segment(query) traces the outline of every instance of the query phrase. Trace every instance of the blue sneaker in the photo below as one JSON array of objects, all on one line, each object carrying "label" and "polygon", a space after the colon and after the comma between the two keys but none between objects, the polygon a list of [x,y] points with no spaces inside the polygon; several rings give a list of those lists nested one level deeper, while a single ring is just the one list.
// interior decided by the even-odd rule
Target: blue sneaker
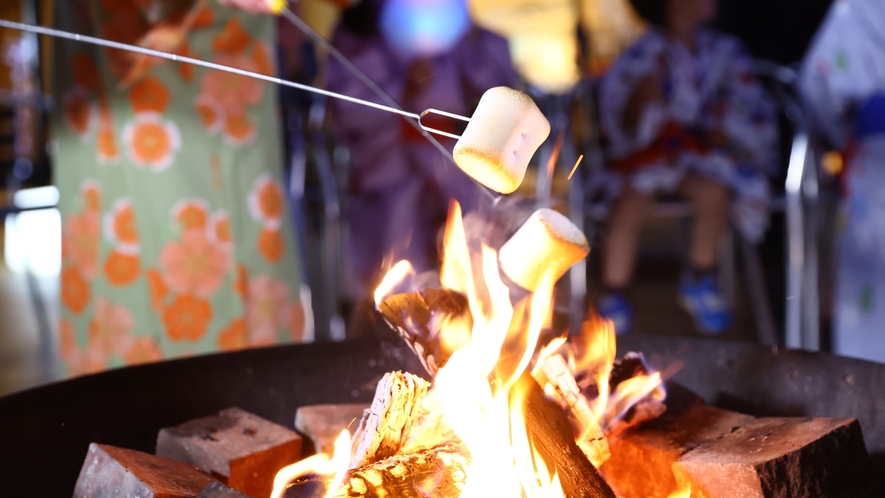
[{"label": "blue sneaker", "polygon": [[630,333],[632,329],[634,314],[633,308],[621,293],[610,293],[602,296],[597,305],[597,311],[601,317],[612,321],[615,327],[616,336]]},{"label": "blue sneaker", "polygon": [[683,275],[679,285],[680,301],[682,305],[694,320],[695,324],[701,332],[711,334],[720,334],[731,325],[731,314],[715,277],[711,275],[707,275],[695,280]]}]

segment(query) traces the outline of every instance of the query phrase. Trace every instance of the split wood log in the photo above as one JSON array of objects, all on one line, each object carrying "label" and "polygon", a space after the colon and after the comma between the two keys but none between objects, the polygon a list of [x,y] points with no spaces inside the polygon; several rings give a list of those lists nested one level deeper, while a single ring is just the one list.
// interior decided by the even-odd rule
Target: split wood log
[{"label": "split wood log", "polygon": [[448,443],[460,441],[446,418],[442,403],[434,388],[430,388],[420,401],[415,415],[402,443],[401,453],[411,453],[444,445]]},{"label": "split wood log", "polygon": [[468,328],[472,322],[467,301],[463,295],[454,291],[442,289],[426,289],[421,291],[394,295],[382,302],[378,307],[386,321],[405,341],[416,354],[429,374],[433,377],[441,367],[445,365],[453,351],[447,349],[440,337],[439,325],[446,319],[466,319]]},{"label": "split wood log", "polygon": [[[619,438],[611,440],[612,457],[601,467],[608,481],[623,498],[665,498],[683,482],[691,483],[691,498],[715,498],[737,496],[752,498],[804,498],[830,496],[849,498],[865,496],[872,489],[869,462],[859,423],[853,419],[756,418],[696,403],[690,403],[677,410],[671,405],[661,418],[629,429]],[[668,385],[668,406],[679,397],[672,385]]]},{"label": "split wood log", "polygon": [[389,372],[379,381],[371,407],[364,415],[357,430],[352,437],[352,447],[350,469],[360,468],[396,455],[400,450],[411,428],[412,423],[417,420],[420,409],[420,402],[427,392],[430,386],[429,382],[409,373],[397,372]]},{"label": "split wood log", "polygon": [[400,454],[358,469],[349,470],[341,481],[341,485],[332,491],[328,490],[328,483],[316,478],[298,482],[288,488],[284,494],[284,498],[400,498],[451,498],[459,496],[466,481],[466,469],[469,463],[469,457],[465,448],[460,443],[450,443],[416,452]]},{"label": "split wood log", "polygon": [[598,468],[610,455],[610,449],[605,435],[585,396],[581,392],[564,358],[558,354],[553,354],[542,361],[540,370],[535,379],[541,385],[550,384],[554,390],[554,398],[566,415],[571,425],[577,444],[594,466]]},{"label": "split wood log", "polygon": [[572,430],[560,407],[548,400],[540,386],[529,374],[525,373],[518,381],[515,390],[525,393],[524,412],[527,432],[532,442],[550,469],[557,471],[564,494],[567,498],[615,498],[615,494],[575,442]]},{"label": "split wood log", "polygon": [[367,497],[379,498],[390,497],[413,498],[449,498],[459,496],[466,480],[466,469],[470,459],[465,448],[460,443],[451,443],[413,453],[401,454],[350,471],[343,481],[344,485],[334,491],[330,498],[344,498]]}]

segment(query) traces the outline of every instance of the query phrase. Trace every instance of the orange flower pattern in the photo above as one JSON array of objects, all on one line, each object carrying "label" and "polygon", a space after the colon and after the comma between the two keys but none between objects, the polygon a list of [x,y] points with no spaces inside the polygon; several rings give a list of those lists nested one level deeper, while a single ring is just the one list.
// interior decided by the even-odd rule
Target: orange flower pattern
[{"label": "orange flower pattern", "polygon": [[115,164],[119,158],[119,151],[117,147],[115,135],[109,118],[103,114],[100,114],[97,135],[97,139],[96,156],[99,163],[104,165]]},{"label": "orange flower pattern", "polygon": [[270,344],[276,342],[278,330],[289,328],[292,310],[290,289],[285,282],[266,275],[259,275],[249,282],[246,319],[251,333],[251,343],[258,345]]},{"label": "orange flower pattern", "polygon": [[172,218],[174,222],[180,229],[185,230],[193,229],[197,230],[206,228],[209,222],[210,212],[210,208],[208,202],[202,199],[196,198],[182,200],[176,203],[172,209]]},{"label": "orange flower pattern", "polygon": [[111,304],[103,297],[98,297],[95,303],[94,314],[89,323],[88,334],[90,344],[94,344],[102,351],[104,356],[116,355],[121,358],[128,352],[132,341],[131,334],[135,324],[135,318],[131,311],[124,306]]},{"label": "orange flower pattern", "polygon": [[221,351],[230,351],[243,349],[249,346],[248,328],[245,321],[241,318],[237,318],[226,328],[222,331],[218,338],[217,345]]},{"label": "orange flower pattern", "polygon": [[144,112],[164,113],[171,98],[170,94],[165,85],[157,77],[148,77],[135,84],[129,92],[129,98],[133,111],[137,113]]},{"label": "orange flower pattern", "polygon": [[207,226],[207,239],[214,245],[224,250],[229,251],[233,249],[233,236],[229,217],[226,211],[220,210],[213,214]]},{"label": "orange flower pattern", "polygon": [[181,137],[178,127],[174,122],[164,119],[160,114],[152,112],[143,112],[136,115],[133,121],[128,122],[123,130],[123,137],[129,157],[135,165],[145,167],[158,172],[164,170],[172,165],[181,146]]},{"label": "orange flower pattern", "polygon": [[168,288],[177,293],[188,294],[193,294],[202,298],[209,298],[220,288],[231,265],[230,255],[222,249],[211,244],[204,230],[191,229],[184,232],[180,240],[167,243],[163,248],[160,254],[159,260],[163,273],[163,279]]},{"label": "orange flower pattern", "polygon": [[284,239],[278,230],[263,228],[260,233],[258,245],[259,251],[264,257],[268,261],[273,263],[278,261],[284,256],[285,248]]},{"label": "orange flower pattern", "polygon": [[108,282],[111,286],[118,287],[126,286],[134,283],[138,280],[140,272],[140,258],[136,255],[122,253],[116,249],[111,251],[105,261],[104,268],[104,272]]},{"label": "orange flower pattern", "polygon": [[100,239],[99,214],[91,210],[86,210],[80,213],[71,213],[66,217],[63,230],[62,247],[63,261],[77,268],[87,278],[94,278],[97,271]]},{"label": "orange flower pattern", "polygon": [[164,310],[163,319],[167,336],[173,341],[197,341],[205,335],[209,323],[213,316],[212,306],[208,301],[188,295],[180,295]]},{"label": "orange flower pattern", "polygon": [[[56,51],[58,113],[53,114],[58,146],[56,179],[62,192],[78,192],[60,200],[63,223],[63,254],[60,295],[62,307],[58,345],[66,375],[84,375],[114,366],[149,362],[177,356],[311,339],[310,311],[293,291],[299,288],[299,277],[284,191],[278,175],[282,145],[277,128],[275,96],[267,84],[225,73],[167,61],[134,69],[132,56],[121,51],[73,44],[60,44]],[[265,74],[275,72],[272,17],[247,15],[212,1],[198,11],[187,39],[174,50],[178,53]],[[148,18],[151,0],[70,0],[86,15],[55,20],[64,29],[131,44],[164,36]],[[139,77],[121,84],[121,78],[139,69]]]},{"label": "orange flower pattern", "polygon": [[241,22],[238,18],[232,18],[226,24],[222,30],[212,39],[212,48],[215,52],[224,53],[238,53],[243,51],[249,43],[251,39],[250,34],[243,29]]},{"label": "orange flower pattern", "polygon": [[105,216],[103,225],[105,237],[119,252],[126,254],[138,254],[140,250],[138,233],[136,224],[134,208],[129,198],[121,198],[114,202],[110,210]]},{"label": "orange flower pattern", "polygon": [[59,353],[62,358],[65,358],[75,353],[78,349],[75,330],[73,326],[69,321],[62,318],[59,323]]},{"label": "orange flower pattern", "polygon": [[247,199],[249,210],[254,220],[262,224],[265,228],[278,229],[280,225],[280,221],[284,213],[286,201],[284,191],[279,181],[269,175],[265,174],[256,179]]},{"label": "orange flower pattern", "polygon": [[96,116],[95,103],[91,101],[88,92],[81,87],[75,86],[70,89],[65,95],[62,103],[65,121],[68,127],[74,132],[83,140],[87,139],[95,127]]},{"label": "orange flower pattern", "polygon": [[88,305],[91,298],[91,289],[89,284],[79,271],[77,267],[72,266],[63,270],[61,276],[61,301],[64,307],[76,315],[83,313]]},{"label": "orange flower pattern", "polygon": [[157,311],[162,311],[165,307],[165,299],[169,292],[160,272],[152,268],[147,271],[146,276],[147,282],[149,289],[151,304],[152,308]]},{"label": "orange flower pattern", "polygon": [[163,359],[163,353],[161,348],[155,339],[148,336],[144,336],[133,340],[124,358],[126,365],[134,365],[159,361]]}]

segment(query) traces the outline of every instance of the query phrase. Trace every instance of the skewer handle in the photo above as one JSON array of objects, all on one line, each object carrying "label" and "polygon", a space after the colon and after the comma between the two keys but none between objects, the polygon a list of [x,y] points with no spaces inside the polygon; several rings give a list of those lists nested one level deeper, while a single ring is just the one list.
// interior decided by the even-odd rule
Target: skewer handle
[{"label": "skewer handle", "polygon": [[60,30],[0,19],[0,27],[66,39],[160,58],[226,72],[294,88],[370,107],[417,120],[419,125],[425,131],[457,139],[461,137],[450,133],[424,126],[421,122],[421,118],[427,114],[437,114],[465,121],[470,121],[466,117],[434,109],[425,110],[420,115],[389,106],[286,80],[276,77],[189,57],[85,35]]}]

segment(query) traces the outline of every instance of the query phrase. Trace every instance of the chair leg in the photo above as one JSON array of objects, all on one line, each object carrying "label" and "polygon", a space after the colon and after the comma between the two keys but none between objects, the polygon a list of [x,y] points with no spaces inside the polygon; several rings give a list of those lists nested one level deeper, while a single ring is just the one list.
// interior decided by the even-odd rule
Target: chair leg
[{"label": "chair leg", "polygon": [[737,293],[736,288],[737,284],[736,271],[736,255],[735,232],[730,225],[726,230],[722,240],[718,258],[718,275],[720,286],[724,294],[729,307],[733,309],[736,303],[736,297]]},{"label": "chair leg", "polygon": [[740,251],[746,279],[746,283],[757,331],[757,335],[759,343],[766,346],[773,346],[778,344],[776,328],[773,311],[771,307],[762,264],[757,248],[742,237],[738,237],[740,241]]}]

